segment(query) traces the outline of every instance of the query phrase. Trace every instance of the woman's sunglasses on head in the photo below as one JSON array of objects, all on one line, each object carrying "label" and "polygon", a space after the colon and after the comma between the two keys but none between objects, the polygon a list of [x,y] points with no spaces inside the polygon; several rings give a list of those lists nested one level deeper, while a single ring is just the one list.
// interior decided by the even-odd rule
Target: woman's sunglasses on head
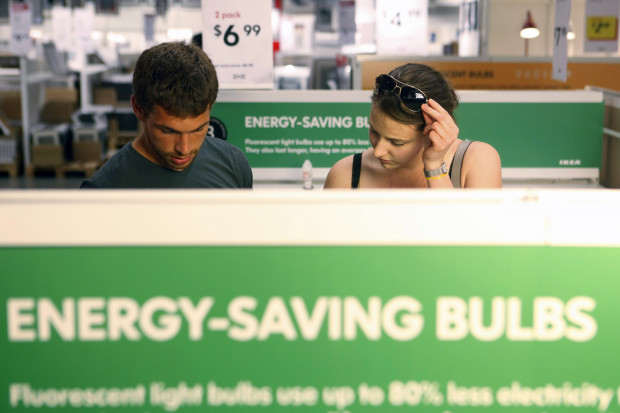
[{"label": "woman's sunglasses on head", "polygon": [[404,83],[387,74],[382,74],[375,78],[374,94],[380,96],[386,95],[394,92],[399,98],[401,105],[405,110],[413,113],[421,111],[421,105],[427,102],[427,97],[422,91],[410,85]]}]

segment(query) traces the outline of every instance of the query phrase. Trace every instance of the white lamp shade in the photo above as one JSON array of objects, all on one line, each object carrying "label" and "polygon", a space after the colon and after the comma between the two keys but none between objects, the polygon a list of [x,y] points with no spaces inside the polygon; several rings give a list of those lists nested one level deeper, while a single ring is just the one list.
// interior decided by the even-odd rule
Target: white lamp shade
[{"label": "white lamp shade", "polygon": [[521,37],[526,39],[530,39],[538,37],[540,33],[539,29],[538,29],[534,27],[526,27],[528,28],[523,28],[520,32]]}]

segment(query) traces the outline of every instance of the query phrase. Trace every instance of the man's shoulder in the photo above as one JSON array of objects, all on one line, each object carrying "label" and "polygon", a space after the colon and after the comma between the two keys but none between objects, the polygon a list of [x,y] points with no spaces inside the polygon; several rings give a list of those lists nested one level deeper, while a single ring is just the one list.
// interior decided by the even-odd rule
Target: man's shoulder
[{"label": "man's shoulder", "polygon": [[244,152],[240,149],[229,142],[218,138],[210,137],[206,137],[200,151],[198,162],[201,166],[198,170],[207,172],[212,175],[222,177],[227,175],[234,178],[235,183],[230,187],[251,188],[253,179],[251,166]]},{"label": "man's shoulder", "polygon": [[132,166],[134,165],[136,152],[131,145],[131,141],[122,147],[111,156],[102,167],[101,169],[122,168]]},{"label": "man's shoulder", "polygon": [[115,187],[119,185],[115,180],[128,175],[128,170],[134,167],[134,160],[135,154],[130,142],[125,145],[112,155],[97,171],[92,177],[84,180],[81,184],[81,188],[94,188]]},{"label": "man's shoulder", "polygon": [[229,142],[222,139],[210,137],[206,137],[203,146],[205,150],[207,156],[216,156],[229,158],[232,161],[238,162],[239,161],[247,162],[247,159],[243,151],[234,145]]},{"label": "man's shoulder", "polygon": [[204,143],[208,146],[224,151],[230,151],[243,153],[239,148],[227,141],[222,139],[207,136]]}]

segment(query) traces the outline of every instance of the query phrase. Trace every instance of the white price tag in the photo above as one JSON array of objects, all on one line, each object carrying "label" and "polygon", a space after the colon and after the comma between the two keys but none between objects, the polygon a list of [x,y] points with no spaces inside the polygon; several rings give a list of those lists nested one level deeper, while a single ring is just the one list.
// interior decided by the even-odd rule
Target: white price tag
[{"label": "white price tag", "polygon": [[67,7],[54,6],[51,13],[52,19],[52,38],[58,51],[69,52],[73,51],[72,48],[72,18],[71,9]]},{"label": "white price tag", "polygon": [[202,0],[203,20],[203,48],[211,59],[217,71],[219,83],[222,89],[254,88],[265,89],[273,89],[273,43],[271,25],[271,0]]},{"label": "white price tag", "polygon": [[32,17],[32,6],[27,2],[20,2],[14,1],[10,3],[9,12],[9,18],[11,30],[11,36],[9,44],[9,48],[12,53],[20,55],[24,55],[28,53],[32,46],[32,41],[30,37],[30,32]]},{"label": "white price tag", "polygon": [[356,26],[355,16],[356,12],[356,5],[354,0],[340,0],[339,7],[339,40],[341,45],[351,44],[355,44]]},{"label": "white price tag", "polygon": [[144,17],[144,30],[145,40],[148,44],[152,44],[154,42],[155,30],[155,15],[153,14],[145,14]]},{"label": "white price tag", "polygon": [[376,30],[377,54],[394,54],[427,55],[428,45],[428,0],[376,0]]},{"label": "white price tag", "polygon": [[95,47],[91,35],[94,30],[94,9],[90,4],[83,8],[76,8],[73,12],[74,17],[73,21],[74,25],[74,30],[75,46],[77,50],[86,53],[91,53],[95,51]]},{"label": "white price tag", "polygon": [[616,52],[618,49],[618,25],[620,10],[620,1],[616,0],[586,0],[586,19],[585,23],[586,29],[586,38],[584,44],[584,52]]},{"label": "white price tag", "polygon": [[555,20],[554,31],[553,57],[552,74],[552,78],[559,81],[566,82],[567,78],[567,37],[570,14],[571,0],[556,0]]}]

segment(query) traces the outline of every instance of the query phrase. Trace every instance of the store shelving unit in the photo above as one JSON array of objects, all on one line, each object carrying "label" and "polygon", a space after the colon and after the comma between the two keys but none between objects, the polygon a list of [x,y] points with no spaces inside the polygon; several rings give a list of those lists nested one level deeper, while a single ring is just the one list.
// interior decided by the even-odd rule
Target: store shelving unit
[{"label": "store shelving unit", "polygon": [[19,83],[19,87],[21,98],[21,111],[22,117],[21,124],[22,128],[23,160],[25,166],[29,165],[30,161],[30,135],[32,126],[38,122],[40,118],[40,110],[44,101],[45,95],[45,82],[54,78],[53,73],[42,68],[37,62],[30,60],[25,56],[19,56],[19,69],[15,71],[0,74],[0,81],[8,84]]},{"label": "store shelving unit", "polygon": [[91,92],[92,88],[92,82],[91,84],[92,77],[98,74],[101,74],[109,70],[108,66],[101,64],[96,64],[92,65],[88,65],[79,70],[80,82],[80,110],[84,112],[93,111],[109,111],[113,109],[113,106],[109,105],[94,105],[92,102],[93,97]]},{"label": "store shelving unit", "polygon": [[[50,81],[54,81],[72,79],[72,75],[58,75],[49,70],[42,62],[32,60],[25,56],[19,56],[19,68],[15,70],[8,70],[0,72],[0,82],[10,85],[18,84],[21,98],[21,115],[23,164],[26,169],[31,163],[31,145],[30,138],[33,128],[41,119],[41,110],[45,102],[45,87]],[[80,88],[81,110],[92,110],[94,106],[91,102],[91,89],[90,78],[94,75],[108,70],[106,65],[92,65],[79,72],[81,82],[84,86]],[[96,108],[103,111],[110,108]]]},{"label": "store shelving unit", "polygon": [[52,79],[54,76],[51,72],[39,69],[31,71],[29,67],[32,63],[24,56],[20,56],[20,73],[22,121],[24,166],[30,165],[30,140],[31,126],[39,122],[40,116],[40,110],[45,98],[45,82]]}]

